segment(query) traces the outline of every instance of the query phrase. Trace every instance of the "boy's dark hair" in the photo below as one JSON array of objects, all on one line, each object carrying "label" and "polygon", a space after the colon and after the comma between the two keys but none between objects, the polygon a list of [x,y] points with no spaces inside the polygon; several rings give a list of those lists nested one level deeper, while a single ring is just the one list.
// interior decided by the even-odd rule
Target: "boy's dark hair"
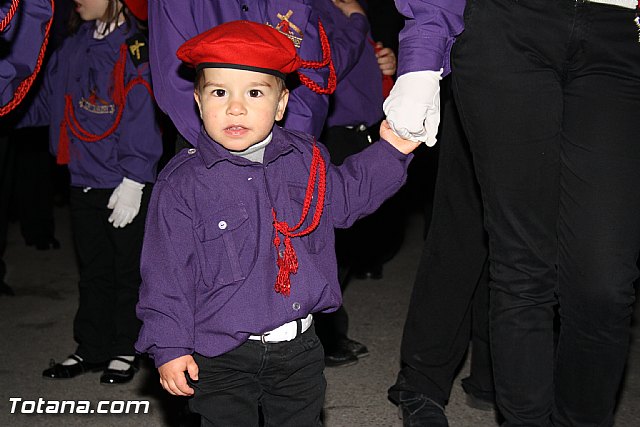
[{"label": "boy's dark hair", "polygon": [[[204,75],[204,69],[199,69],[201,70],[197,71],[194,79],[194,88],[196,91],[200,91],[200,89],[203,83]],[[287,88],[285,80],[279,77],[275,77],[278,84],[280,91],[282,91]]]},{"label": "boy's dark hair", "polygon": [[[142,31],[146,31],[146,27],[139,22],[132,18],[130,11],[124,3],[120,2],[122,6],[119,12],[118,9],[118,0],[110,0],[104,17],[104,21],[107,25],[105,26],[103,35],[105,35],[112,23],[117,23],[121,15],[124,16],[127,29],[131,28],[132,22],[135,22],[138,29]],[[78,13],[75,9],[72,9],[68,24],[68,30],[70,34],[74,34],[84,21],[83,21]]]}]

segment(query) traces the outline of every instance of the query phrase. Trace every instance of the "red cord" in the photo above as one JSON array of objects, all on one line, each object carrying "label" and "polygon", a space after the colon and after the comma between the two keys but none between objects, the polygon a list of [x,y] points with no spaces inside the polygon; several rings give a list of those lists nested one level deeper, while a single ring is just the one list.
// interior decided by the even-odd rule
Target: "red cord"
[{"label": "red cord", "polygon": [[[54,0],[51,0],[51,16],[47,24],[43,42],[41,47],[33,73],[20,83],[16,89],[12,98],[8,103],[0,108],[0,116],[4,116],[14,109],[24,98],[29,91],[42,65],[44,58],[49,38],[50,29],[53,21],[54,7]],[[8,14],[3,20],[7,18]]]},{"label": "red cord", "polygon": [[299,71],[297,73],[301,82],[315,92],[321,94],[332,94],[335,90],[337,83],[337,79],[334,65],[331,56],[330,44],[323,26],[320,20],[318,20],[318,27],[321,44],[322,54],[322,61],[302,61],[301,68],[316,69],[321,68],[325,66],[329,66],[329,75],[326,89]]},{"label": "red cord", "polygon": [[126,65],[127,45],[123,44],[120,48],[120,55],[115,65],[112,73],[114,84],[112,97],[117,109],[117,114],[113,124],[103,133],[99,135],[91,133],[84,129],[76,118],[71,94],[65,94],[65,104],[64,117],[60,125],[60,131],[57,160],[57,164],[68,164],[70,160],[70,143],[67,128],[69,128],[75,137],[85,142],[97,142],[111,135],[118,127],[121,121],[128,94],[136,84],[143,84],[152,97],[153,93],[150,84],[140,76],[133,78],[125,87],[124,82]]},{"label": "red cord", "polygon": [[[278,267],[278,272],[275,285],[275,291],[289,297],[291,284],[290,279],[290,274],[296,274],[298,269],[298,260],[294,249],[291,243],[291,238],[303,236],[309,234],[315,230],[320,222],[324,205],[324,201],[326,190],[326,169],[324,160],[321,155],[319,150],[314,140],[312,159],[302,212],[299,222],[293,227],[289,227],[286,221],[277,221],[276,210],[272,208],[273,224],[275,231],[275,236],[273,242],[278,255],[276,263]],[[311,205],[314,190],[317,182],[318,190],[318,198],[311,224],[303,230],[296,232],[303,224],[307,218]],[[284,244],[285,248],[282,257],[279,253],[280,241],[279,233],[284,236]]]},{"label": "red cord", "polygon": [[13,18],[17,9],[19,4],[19,0],[12,0],[12,1],[11,5],[7,13],[0,23],[0,32],[3,32],[9,24]]}]

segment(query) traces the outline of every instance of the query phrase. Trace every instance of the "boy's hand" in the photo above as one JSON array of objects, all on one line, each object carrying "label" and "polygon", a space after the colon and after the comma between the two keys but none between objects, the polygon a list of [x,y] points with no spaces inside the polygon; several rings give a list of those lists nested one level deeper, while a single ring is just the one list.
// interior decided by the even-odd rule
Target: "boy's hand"
[{"label": "boy's hand", "polygon": [[378,64],[381,71],[383,75],[387,75],[391,76],[395,74],[396,70],[397,63],[395,54],[392,49],[383,46],[382,42],[376,42],[376,55]]},{"label": "boy's hand", "polygon": [[339,8],[342,12],[342,13],[348,17],[354,13],[359,13],[365,15],[364,10],[357,0],[332,0],[335,6]]},{"label": "boy's hand", "polygon": [[160,366],[158,369],[160,376],[160,382],[163,388],[172,395],[181,396],[190,396],[194,394],[194,390],[187,383],[185,375],[185,370],[193,381],[198,380],[199,367],[191,355],[185,355],[172,360]]},{"label": "boy's hand", "polygon": [[380,127],[380,137],[386,140],[398,150],[404,154],[408,154],[417,148],[420,142],[416,142],[399,137],[391,128],[389,124],[386,120],[383,120]]}]

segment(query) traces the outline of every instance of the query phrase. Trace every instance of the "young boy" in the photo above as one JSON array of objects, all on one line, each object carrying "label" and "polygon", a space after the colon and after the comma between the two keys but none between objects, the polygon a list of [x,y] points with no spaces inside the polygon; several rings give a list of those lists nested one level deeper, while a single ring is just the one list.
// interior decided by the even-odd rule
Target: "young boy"
[{"label": "young boy", "polygon": [[[199,136],[198,149],[183,150],[164,168],[153,191],[145,234],[141,268],[143,280],[137,314],[144,324],[135,348],[152,356],[159,370],[162,387],[172,394],[191,397],[191,410],[202,415],[203,425],[258,425],[260,407],[266,426],[308,426],[319,425],[325,390],[323,351],[312,325],[311,313],[335,311],[341,304],[334,245],[334,227],[346,227],[375,209],[402,186],[415,143],[397,138],[384,123],[381,129],[383,140],[346,161],[340,168],[329,164],[327,151],[310,136],[273,125],[284,114],[289,93],[284,84],[285,75],[303,67],[327,65],[301,61],[291,40],[272,27],[247,21],[235,21],[218,26],[184,43],[178,51],[179,58],[198,70],[194,96],[204,125]],[[300,81],[318,89],[300,73]]]}]

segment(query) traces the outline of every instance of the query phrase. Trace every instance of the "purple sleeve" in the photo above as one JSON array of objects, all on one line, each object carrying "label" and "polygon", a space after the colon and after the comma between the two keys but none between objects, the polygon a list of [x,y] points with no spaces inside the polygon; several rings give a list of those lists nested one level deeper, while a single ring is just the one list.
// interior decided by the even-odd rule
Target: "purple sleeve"
[{"label": "purple sleeve", "polygon": [[59,62],[59,50],[53,53],[47,62],[47,66],[42,75],[42,82],[37,88],[37,93],[25,105],[24,112],[16,124],[16,128],[42,126],[47,126],[51,125],[51,109],[57,107],[50,101],[53,97],[53,82],[58,78]]},{"label": "purple sleeve", "polygon": [[348,19],[338,7],[333,4],[331,0],[316,0],[316,9],[327,32],[330,40],[332,57],[339,82],[353,69],[361,55],[365,45],[370,27],[367,17],[359,13],[353,13]]},{"label": "purple sleeve", "polygon": [[398,75],[404,74],[415,71],[444,69],[443,76],[451,72],[450,63],[450,52],[456,37],[464,30],[463,15],[466,0],[395,0],[398,11],[405,16],[405,25],[399,36],[399,52]]},{"label": "purple sleeve", "polygon": [[[118,145],[118,160],[123,176],[140,183],[150,182],[155,176],[155,169],[158,161],[162,154],[162,138],[159,126],[156,120],[156,110],[152,96],[143,84],[134,85],[128,94],[125,108],[119,128]],[[148,69],[140,75],[147,81],[150,79]],[[128,77],[133,78],[137,73]],[[149,66],[144,64],[140,68]]]},{"label": "purple sleeve", "polygon": [[143,323],[135,348],[142,353],[149,353],[153,358],[157,367],[180,356],[191,354],[194,350],[194,336],[195,288],[198,272],[197,259],[191,224],[190,211],[182,199],[165,180],[160,180],[154,188],[148,209],[141,261],[141,273],[142,279],[136,311],[138,317]]},{"label": "purple sleeve", "polygon": [[[32,0],[30,1],[21,1],[13,18],[1,36],[3,42],[9,46],[8,52],[0,58],[0,105],[5,106],[13,99],[16,88],[35,71],[38,57],[42,47],[47,26],[52,14],[51,0]],[[2,18],[6,15],[8,7],[2,7]]]},{"label": "purple sleeve", "polygon": [[200,127],[200,119],[196,111],[193,93],[193,81],[180,74],[185,71],[176,55],[176,51],[182,43],[198,34],[191,7],[191,2],[185,1],[162,1],[157,0],[149,2],[149,53],[155,98],[160,108],[170,117],[180,134],[191,143],[196,145]]},{"label": "purple sleeve", "polygon": [[387,199],[397,192],[406,181],[408,167],[413,155],[404,155],[384,139],[380,139],[359,153],[348,157],[344,163],[339,166],[327,165],[329,170],[328,177],[332,189],[330,194],[331,200],[334,226],[338,228],[348,228],[358,219],[373,212]]},{"label": "purple sleeve", "polygon": [[[318,138],[321,134],[324,123],[328,113],[329,103],[328,95],[321,95],[314,92],[305,86],[301,84],[290,92],[284,124],[284,128],[306,132]],[[299,51],[299,55],[302,59],[317,61],[322,58],[318,25],[319,15],[313,9],[304,31],[305,36]],[[309,69],[302,69],[303,74],[325,87],[328,77],[328,69],[317,70]]]}]

